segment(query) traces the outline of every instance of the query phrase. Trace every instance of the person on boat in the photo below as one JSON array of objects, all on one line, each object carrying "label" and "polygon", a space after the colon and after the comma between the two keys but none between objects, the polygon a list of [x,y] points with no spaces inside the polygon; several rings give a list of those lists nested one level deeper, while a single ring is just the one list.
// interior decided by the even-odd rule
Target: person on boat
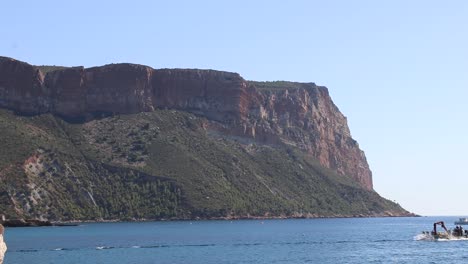
[{"label": "person on boat", "polygon": [[4,232],[4,228],[2,224],[0,224],[0,264],[2,264],[3,263],[4,255],[7,249],[7,247],[3,239]]},{"label": "person on boat", "polygon": [[456,226],[455,231],[456,235],[459,236],[463,236],[464,232],[463,228],[461,227],[463,226]]}]

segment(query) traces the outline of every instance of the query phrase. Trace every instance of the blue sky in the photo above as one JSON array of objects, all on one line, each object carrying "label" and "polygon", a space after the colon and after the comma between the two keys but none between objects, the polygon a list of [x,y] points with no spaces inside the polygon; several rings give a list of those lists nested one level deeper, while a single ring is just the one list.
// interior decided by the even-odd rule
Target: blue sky
[{"label": "blue sky", "polygon": [[467,171],[463,164],[467,164],[468,132],[466,100],[468,93],[468,1],[383,0],[379,1],[243,1],[89,1],[29,1],[19,0],[1,2],[0,31],[0,54],[39,65],[93,66],[119,62],[129,62],[143,64],[158,68],[200,68],[233,71],[250,80],[285,80],[317,83],[328,87],[335,103],[347,117],[352,134],[365,152],[374,176],[374,189],[383,196],[399,203],[408,210],[425,215],[468,215],[468,206],[463,197],[468,184]]}]

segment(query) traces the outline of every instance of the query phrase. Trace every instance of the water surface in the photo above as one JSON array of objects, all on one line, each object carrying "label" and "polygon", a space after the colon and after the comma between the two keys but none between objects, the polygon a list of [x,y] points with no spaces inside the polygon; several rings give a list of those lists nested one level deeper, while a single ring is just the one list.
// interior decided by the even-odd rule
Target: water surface
[{"label": "water surface", "polygon": [[454,241],[440,242],[418,241],[413,238],[423,230],[430,230],[434,221],[444,220],[449,228],[458,217],[422,217],[420,218],[381,218],[325,219],[255,220],[221,221],[189,221],[126,223],[92,223],[74,227],[7,228],[5,238],[8,248],[4,264],[47,263],[53,264],[90,263],[112,264],[117,263],[259,263],[453,263],[468,263],[468,241]]}]

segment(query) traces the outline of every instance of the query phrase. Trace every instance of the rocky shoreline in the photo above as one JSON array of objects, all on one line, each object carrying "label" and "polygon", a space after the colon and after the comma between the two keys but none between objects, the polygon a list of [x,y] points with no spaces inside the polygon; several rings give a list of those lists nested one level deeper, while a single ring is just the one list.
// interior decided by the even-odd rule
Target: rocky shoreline
[{"label": "rocky shoreline", "polygon": [[76,226],[79,225],[72,222],[53,222],[45,220],[29,219],[31,220],[17,219],[13,219],[9,220],[6,220],[0,223],[5,227],[32,227],[53,226]]},{"label": "rocky shoreline", "polygon": [[214,217],[205,218],[201,217],[189,218],[172,218],[164,219],[166,218],[156,219],[108,219],[80,220],[58,221],[57,222],[53,221],[33,219],[26,220],[22,219],[18,219],[4,220],[1,224],[6,227],[32,227],[55,226],[78,226],[83,223],[102,223],[125,222],[140,222],[163,221],[191,221],[214,220],[263,220],[286,219],[304,219],[349,218],[368,218],[391,217],[420,217],[422,216],[412,213],[404,215],[395,215],[388,213],[384,214],[378,214],[366,215],[362,214],[358,215],[339,215],[325,216],[310,214],[287,216],[282,215],[278,216],[253,216],[249,215],[245,216],[236,216]]}]

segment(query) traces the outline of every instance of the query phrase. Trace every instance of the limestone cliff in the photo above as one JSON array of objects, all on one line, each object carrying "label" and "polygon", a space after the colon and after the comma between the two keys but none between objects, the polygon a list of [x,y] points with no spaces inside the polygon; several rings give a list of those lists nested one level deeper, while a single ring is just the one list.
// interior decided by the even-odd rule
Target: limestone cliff
[{"label": "limestone cliff", "polygon": [[115,114],[127,114],[152,111],[156,109],[177,109],[201,115],[215,122],[208,123],[207,128],[222,134],[251,140],[266,144],[282,144],[300,148],[314,157],[324,166],[354,179],[367,189],[372,190],[372,176],[364,154],[350,134],[346,119],[331,100],[327,88],[310,83],[298,83],[278,82],[266,83],[245,81],[239,74],[209,70],[183,69],[153,69],[147,66],[131,64],[114,64],[91,68],[75,67],[51,71],[43,74],[39,68],[10,58],[0,57],[0,107],[26,114],[52,113],[70,120],[89,120],[94,117]]},{"label": "limestone cliff", "polygon": [[41,71],[31,65],[10,58],[0,57],[0,107],[8,108],[20,112],[30,114],[40,113],[49,111],[49,104],[50,96],[49,92],[44,85],[44,76]]}]

